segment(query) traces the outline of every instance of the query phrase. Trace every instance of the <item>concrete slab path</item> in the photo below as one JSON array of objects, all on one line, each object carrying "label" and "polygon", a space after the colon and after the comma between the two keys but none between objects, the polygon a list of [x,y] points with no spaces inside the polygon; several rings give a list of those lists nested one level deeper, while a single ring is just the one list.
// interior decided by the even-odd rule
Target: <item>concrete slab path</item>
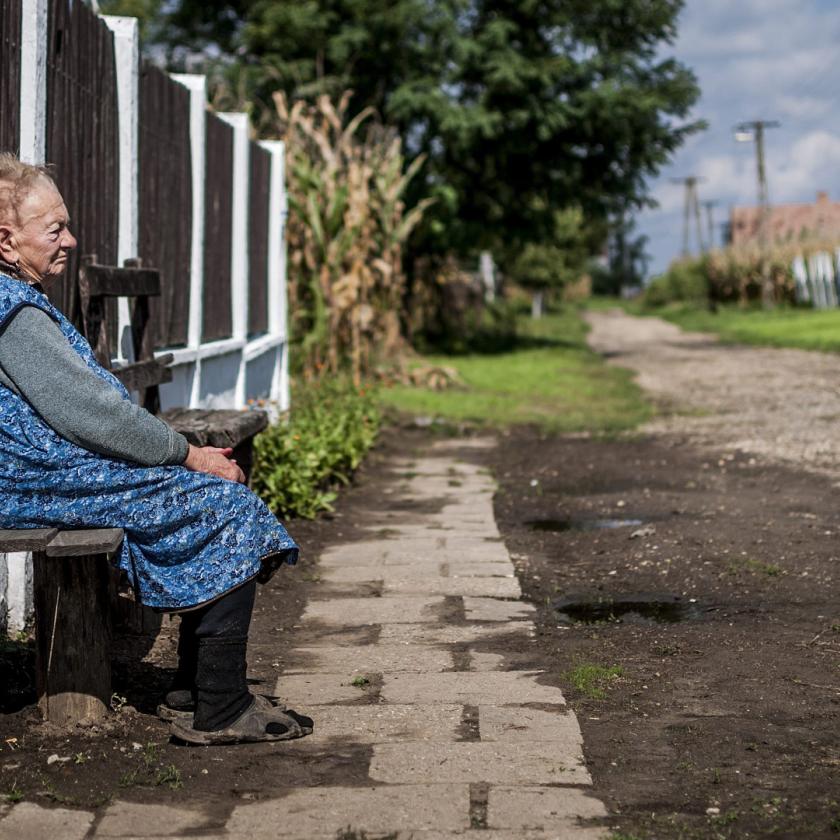
[{"label": "concrete slab path", "polygon": [[[68,840],[141,837],[294,838],[298,840],[451,840],[593,840],[607,837],[605,807],[591,792],[591,779],[583,760],[580,726],[559,689],[540,683],[540,672],[521,669],[492,648],[494,639],[534,635],[533,608],[522,600],[514,569],[493,519],[493,480],[478,466],[455,459],[450,442],[437,443],[425,458],[396,458],[390,466],[402,479],[402,497],[416,501],[416,509],[397,527],[371,511],[370,539],[331,547],[318,564],[322,585],[302,616],[299,647],[292,652],[275,691],[289,703],[311,713],[317,723],[313,736],[279,746],[286,751],[306,751],[318,742],[324,750],[363,746],[369,784],[286,788],[276,797],[235,806],[223,825],[204,816],[198,803],[185,803],[184,809],[116,801],[97,813],[42,808],[28,802],[12,807],[0,821],[0,837],[21,840],[53,836]],[[473,440],[473,447],[492,446],[492,440]]]}]

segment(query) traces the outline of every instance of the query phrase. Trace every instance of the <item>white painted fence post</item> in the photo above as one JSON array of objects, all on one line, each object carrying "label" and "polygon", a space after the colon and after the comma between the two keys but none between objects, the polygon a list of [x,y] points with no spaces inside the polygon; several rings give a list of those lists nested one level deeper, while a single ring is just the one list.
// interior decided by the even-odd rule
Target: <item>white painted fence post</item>
[{"label": "white painted fence post", "polygon": [[808,285],[808,277],[805,262],[802,256],[798,255],[793,261],[791,269],[795,279],[796,287],[796,296],[797,302],[809,302],[811,297]]},{"label": "white painted fence post", "polygon": [[232,338],[243,341],[243,348],[239,353],[239,367],[235,391],[235,408],[244,408],[246,403],[246,363],[244,345],[247,341],[248,323],[248,235],[249,213],[249,164],[250,156],[247,115],[243,113],[221,113],[217,115],[233,128],[234,137],[233,162],[231,289]]},{"label": "white painted fence post", "polygon": [[290,386],[288,364],[287,289],[287,255],[285,231],[288,208],[285,179],[285,144],[281,141],[261,141],[260,145],[271,154],[270,196],[269,202],[268,277],[268,327],[270,335],[282,338],[282,343],[277,346],[270,395],[270,400],[278,406],[280,411],[287,411],[290,406]]},{"label": "white painted fence post", "polygon": [[[46,149],[48,14],[48,0],[25,0],[21,5],[21,56],[19,98],[19,158],[27,163],[40,164],[45,163]],[[32,562],[30,553],[0,554],[0,628],[13,632],[23,630],[32,616]]]},{"label": "white painted fence post", "polygon": [[198,353],[201,342],[203,311],[205,212],[205,162],[206,152],[205,141],[206,119],[206,77],[202,75],[186,74],[173,74],[172,78],[187,87],[190,93],[190,128],[192,175],[192,223],[190,296],[188,332],[188,347],[196,352],[196,357],[188,406],[193,408],[199,405],[201,390],[201,360]]},{"label": "white painted fence post", "polygon": [[21,5],[21,53],[19,113],[20,117],[20,130],[19,147],[21,160],[35,164],[44,163],[46,152],[47,75],[48,24],[48,0],[25,0]]},{"label": "white painted fence post", "polygon": [[[137,257],[139,250],[139,184],[138,177],[139,155],[139,29],[137,19],[132,17],[101,16],[112,33],[114,41],[119,129],[119,197],[118,264],[122,265],[126,259]],[[123,296],[118,303],[119,361],[134,361],[129,300]]]}]

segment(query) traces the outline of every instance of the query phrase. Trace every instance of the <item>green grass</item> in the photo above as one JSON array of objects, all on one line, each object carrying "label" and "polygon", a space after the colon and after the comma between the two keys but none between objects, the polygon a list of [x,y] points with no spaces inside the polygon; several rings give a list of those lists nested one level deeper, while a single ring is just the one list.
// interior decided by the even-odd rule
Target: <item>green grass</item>
[{"label": "green grass", "polygon": [[615,680],[623,676],[623,668],[618,665],[607,667],[591,663],[581,663],[576,666],[566,675],[574,687],[583,694],[593,699],[604,699],[606,695],[606,688]]},{"label": "green grass", "polygon": [[722,306],[716,314],[699,308],[675,305],[646,311],[642,314],[658,315],[687,330],[716,333],[723,341],[763,346],[784,347],[834,352],[840,352],[840,310],[817,310],[785,307],[769,311]]},{"label": "green grass", "polygon": [[427,357],[431,364],[452,366],[457,369],[467,388],[438,391],[402,386],[381,390],[380,399],[387,405],[409,413],[502,428],[516,424],[536,424],[551,432],[615,432],[632,429],[651,416],[651,409],[628,371],[609,366],[586,346],[585,339],[587,329],[577,308],[568,307],[535,321],[525,317],[519,319],[516,339],[501,342],[498,351]]}]

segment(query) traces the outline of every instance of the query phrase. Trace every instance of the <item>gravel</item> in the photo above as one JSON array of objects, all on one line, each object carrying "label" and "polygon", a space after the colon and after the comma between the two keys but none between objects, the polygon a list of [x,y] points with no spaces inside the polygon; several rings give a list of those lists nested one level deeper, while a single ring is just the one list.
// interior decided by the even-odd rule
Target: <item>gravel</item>
[{"label": "gravel", "polygon": [[786,463],[840,479],[840,355],[789,349],[763,348],[723,344],[713,335],[686,332],[656,317],[635,317],[617,310],[587,313],[590,347],[607,357],[609,363],[636,371],[638,384],[651,395],[660,412],[642,431],[679,436],[701,447],[743,452],[766,462]]}]

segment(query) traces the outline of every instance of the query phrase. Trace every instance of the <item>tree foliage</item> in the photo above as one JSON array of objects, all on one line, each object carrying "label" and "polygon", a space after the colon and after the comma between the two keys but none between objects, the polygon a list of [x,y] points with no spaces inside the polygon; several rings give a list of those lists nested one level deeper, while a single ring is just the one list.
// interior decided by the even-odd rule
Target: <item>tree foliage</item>
[{"label": "tree foliage", "polygon": [[556,213],[568,207],[579,207],[588,225],[604,234],[608,218],[648,202],[646,184],[699,123],[686,121],[699,92],[692,72],[662,51],[674,39],[683,0],[395,0],[389,4],[367,0],[236,0],[207,6],[194,0],[171,0],[164,15],[170,49],[210,45],[210,55],[227,55],[223,73],[235,101],[247,102],[257,125],[268,126],[274,114],[272,95],[280,89],[291,99],[352,89],[351,116],[371,106],[403,135],[407,157],[424,154],[426,162],[408,198],[429,195],[436,199],[414,242],[425,253],[471,255],[490,248],[505,269],[513,265],[530,243],[550,246],[556,235]]}]

